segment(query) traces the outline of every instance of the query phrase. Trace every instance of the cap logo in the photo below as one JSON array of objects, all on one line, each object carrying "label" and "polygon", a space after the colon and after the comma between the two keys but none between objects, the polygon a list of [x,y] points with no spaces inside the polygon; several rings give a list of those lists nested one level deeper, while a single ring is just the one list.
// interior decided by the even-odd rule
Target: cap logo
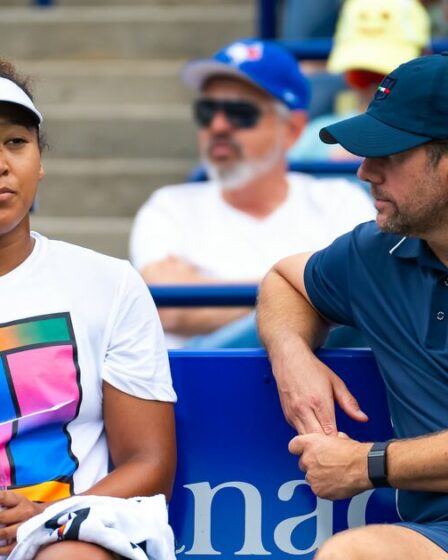
[{"label": "cap logo", "polygon": [[385,77],[381,83],[378,87],[375,96],[375,100],[381,100],[387,98],[387,97],[391,92],[397,80],[389,77]]},{"label": "cap logo", "polygon": [[262,58],[263,50],[263,45],[260,43],[256,43],[249,45],[242,43],[236,43],[229,47],[226,52],[232,63],[238,66],[243,63],[249,61],[251,62],[259,60]]}]

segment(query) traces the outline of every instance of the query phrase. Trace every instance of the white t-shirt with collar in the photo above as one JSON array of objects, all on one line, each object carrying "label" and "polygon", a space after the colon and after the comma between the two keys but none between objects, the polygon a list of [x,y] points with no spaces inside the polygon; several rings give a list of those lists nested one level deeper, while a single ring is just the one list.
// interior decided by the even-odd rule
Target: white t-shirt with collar
[{"label": "white t-shirt with collar", "polygon": [[175,401],[163,335],[155,307],[143,281],[129,263],[69,244],[50,240],[34,232],[35,245],[32,254],[18,267],[0,278],[0,457],[0,483],[26,495],[30,500],[49,501],[84,491],[105,475],[108,468],[108,452],[102,416],[102,381],[107,382],[125,393],[148,400]]}]

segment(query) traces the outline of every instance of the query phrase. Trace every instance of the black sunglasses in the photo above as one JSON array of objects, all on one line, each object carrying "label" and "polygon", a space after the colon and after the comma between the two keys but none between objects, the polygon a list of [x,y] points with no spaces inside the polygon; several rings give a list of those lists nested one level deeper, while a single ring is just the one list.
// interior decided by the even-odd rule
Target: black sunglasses
[{"label": "black sunglasses", "polygon": [[194,102],[193,111],[195,120],[199,127],[209,127],[212,121],[217,112],[222,111],[230,123],[236,128],[254,128],[262,115],[262,110],[256,105],[247,101],[238,101],[207,99],[199,99]]}]

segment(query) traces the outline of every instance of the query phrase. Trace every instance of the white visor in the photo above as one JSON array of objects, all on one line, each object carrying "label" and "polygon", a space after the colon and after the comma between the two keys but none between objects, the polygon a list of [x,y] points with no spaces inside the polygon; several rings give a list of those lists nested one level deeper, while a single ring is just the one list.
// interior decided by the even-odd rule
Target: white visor
[{"label": "white visor", "polygon": [[29,96],[16,84],[9,79],[0,77],[0,102],[10,102],[21,106],[29,110],[37,117],[39,126],[43,122],[43,118],[39,111],[37,110]]}]

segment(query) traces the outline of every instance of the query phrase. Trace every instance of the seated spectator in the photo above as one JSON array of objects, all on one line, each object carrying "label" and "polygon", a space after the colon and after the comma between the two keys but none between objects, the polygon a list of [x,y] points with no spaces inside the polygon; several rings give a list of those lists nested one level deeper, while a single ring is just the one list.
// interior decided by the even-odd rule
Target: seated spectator
[{"label": "seated spectator", "polygon": [[400,64],[420,55],[429,42],[429,19],[426,11],[418,0],[347,0],[342,9],[338,23],[332,51],[328,60],[328,71],[337,73],[344,72],[347,83],[351,87],[352,98],[348,108],[342,114],[327,114],[312,120],[298,141],[288,153],[288,160],[293,161],[356,159],[339,145],[326,145],[319,141],[319,130],[343,117],[348,118],[364,111],[383,77]]},{"label": "seated spectator", "polygon": [[[184,184],[165,187],[155,192],[138,212],[131,234],[130,258],[148,284],[194,284],[258,282],[276,259],[301,249],[308,250],[321,247],[356,224],[373,218],[374,210],[368,195],[359,187],[344,180],[318,179],[303,174],[287,173],[285,154],[299,136],[306,123],[309,92],[307,80],[301,73],[293,56],[282,47],[258,40],[246,39],[228,45],[208,59],[192,61],[183,68],[182,79],[198,93],[194,105],[194,117],[198,126],[199,151],[210,178],[205,184]],[[183,338],[167,338],[170,346],[182,344],[187,337],[209,333],[247,315],[248,309],[235,308],[205,309],[160,309],[160,315],[166,332]]]},{"label": "seated spectator", "polygon": [[[128,263],[77,246],[48,239],[30,230],[29,212],[44,174],[41,161],[42,139],[42,116],[33,103],[26,80],[20,77],[10,64],[0,60],[0,399],[1,442],[0,447],[0,558],[31,558],[38,560],[71,560],[82,558],[93,560],[136,559],[147,555],[133,543],[149,544],[153,559],[174,560],[174,539],[167,523],[165,499],[145,497],[160,494],[170,495],[174,478],[176,460],[173,405],[175,399],[161,327],[154,304],[142,279]],[[141,520],[150,510],[154,517],[142,531]],[[105,510],[109,513],[107,521],[98,513]],[[109,456],[115,469],[108,473]],[[17,531],[20,526],[21,538],[17,542]]]}]

